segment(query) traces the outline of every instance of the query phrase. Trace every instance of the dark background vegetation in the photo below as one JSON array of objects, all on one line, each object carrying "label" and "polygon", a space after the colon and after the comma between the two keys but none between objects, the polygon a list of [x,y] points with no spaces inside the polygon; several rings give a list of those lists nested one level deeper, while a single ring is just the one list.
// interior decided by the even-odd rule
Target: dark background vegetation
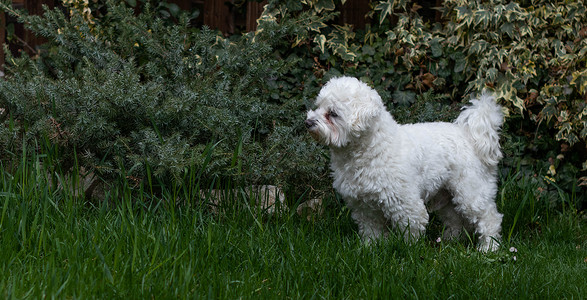
[{"label": "dark background vegetation", "polygon": [[[7,27],[20,23],[46,42],[31,55],[5,48],[6,62],[0,84],[0,155],[5,167],[13,166],[23,152],[52,153],[51,171],[67,172],[79,167],[108,184],[122,178],[131,179],[138,187],[147,180],[164,184],[211,184],[235,180],[247,184],[275,184],[283,187],[291,200],[330,193],[328,152],[308,137],[302,124],[306,112],[323,83],[334,76],[346,75],[358,77],[375,87],[399,122],[452,121],[470,96],[486,88],[494,92],[508,112],[502,142],[505,157],[501,165],[504,174],[512,174],[537,185],[536,193],[554,206],[561,206],[559,192],[574,194],[576,209],[585,209],[587,57],[587,13],[583,2],[521,1],[441,1],[371,1],[362,24],[347,24],[342,1],[317,1],[268,1],[253,31],[241,21],[231,28],[231,35],[202,26],[202,11],[196,6],[183,10],[171,1],[66,1],[41,15],[29,15],[3,0],[1,9],[12,18]],[[245,13],[245,1],[231,8],[236,15]]]}]

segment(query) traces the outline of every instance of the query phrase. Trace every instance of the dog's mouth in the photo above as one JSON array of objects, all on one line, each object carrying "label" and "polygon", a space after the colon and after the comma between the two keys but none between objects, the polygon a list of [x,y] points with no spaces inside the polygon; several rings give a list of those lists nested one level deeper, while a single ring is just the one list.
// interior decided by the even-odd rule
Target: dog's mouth
[{"label": "dog's mouth", "polygon": [[324,141],[321,137],[317,131],[309,131],[311,130],[308,131],[311,137],[316,141],[320,143],[323,143]]},{"label": "dog's mouth", "polygon": [[305,126],[308,132],[312,138],[318,142],[323,142],[323,141],[318,129],[318,121],[311,119],[306,119],[305,122]]}]

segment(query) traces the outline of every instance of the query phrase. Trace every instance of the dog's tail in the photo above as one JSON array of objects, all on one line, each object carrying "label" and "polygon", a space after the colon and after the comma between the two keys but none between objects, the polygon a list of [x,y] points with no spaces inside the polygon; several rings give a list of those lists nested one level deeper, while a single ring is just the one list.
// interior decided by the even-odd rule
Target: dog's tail
[{"label": "dog's tail", "polygon": [[502,156],[499,143],[499,133],[503,120],[503,113],[500,105],[497,104],[494,96],[487,93],[483,92],[479,98],[471,100],[472,105],[464,109],[454,123],[462,127],[472,142],[478,155],[484,163],[490,166],[496,166]]}]

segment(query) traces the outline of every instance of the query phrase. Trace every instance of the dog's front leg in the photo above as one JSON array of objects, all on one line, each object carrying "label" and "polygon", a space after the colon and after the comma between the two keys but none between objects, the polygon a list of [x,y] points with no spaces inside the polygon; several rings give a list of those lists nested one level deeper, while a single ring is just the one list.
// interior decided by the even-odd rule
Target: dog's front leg
[{"label": "dog's front leg", "polygon": [[359,208],[352,210],[351,216],[353,220],[357,223],[360,237],[364,243],[369,244],[375,241],[387,233],[386,220],[382,212],[374,210],[363,210]]},{"label": "dog's front leg", "polygon": [[417,241],[424,233],[426,225],[428,224],[429,218],[425,205],[421,199],[412,199],[408,201],[389,201],[388,204],[383,206],[383,213],[397,232],[403,233],[405,241],[409,243]]}]

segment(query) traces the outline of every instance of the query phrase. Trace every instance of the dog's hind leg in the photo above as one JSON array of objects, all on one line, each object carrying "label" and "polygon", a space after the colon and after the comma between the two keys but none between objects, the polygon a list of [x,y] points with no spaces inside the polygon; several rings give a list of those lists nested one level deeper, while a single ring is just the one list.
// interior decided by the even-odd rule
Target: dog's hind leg
[{"label": "dog's hind leg", "polygon": [[481,210],[479,219],[475,224],[475,229],[479,236],[479,241],[477,246],[478,250],[483,252],[496,251],[499,247],[501,235],[500,233],[501,229],[501,224],[503,215],[498,212],[495,204],[493,201],[489,201],[487,206],[486,206]]},{"label": "dog's hind leg", "polygon": [[462,230],[465,225],[463,218],[460,214],[456,212],[454,204],[452,202],[452,195],[446,190],[442,189],[433,197],[429,203],[429,210],[436,212],[439,218],[444,224],[444,228],[442,234],[443,240],[449,240],[457,238],[461,235]]},{"label": "dog's hind leg", "polygon": [[467,221],[474,226],[475,231],[479,236],[478,250],[484,252],[497,250],[499,246],[501,224],[503,215],[498,212],[494,199],[497,189],[496,183],[484,181],[483,177],[478,177],[472,182],[462,183],[456,186],[453,192],[454,196],[453,201],[456,211]]},{"label": "dog's hind leg", "polygon": [[463,218],[456,212],[454,205],[450,202],[449,202],[441,208],[437,209],[436,212],[444,225],[444,229],[442,235],[443,240],[450,240],[458,238],[460,236],[465,225]]}]

